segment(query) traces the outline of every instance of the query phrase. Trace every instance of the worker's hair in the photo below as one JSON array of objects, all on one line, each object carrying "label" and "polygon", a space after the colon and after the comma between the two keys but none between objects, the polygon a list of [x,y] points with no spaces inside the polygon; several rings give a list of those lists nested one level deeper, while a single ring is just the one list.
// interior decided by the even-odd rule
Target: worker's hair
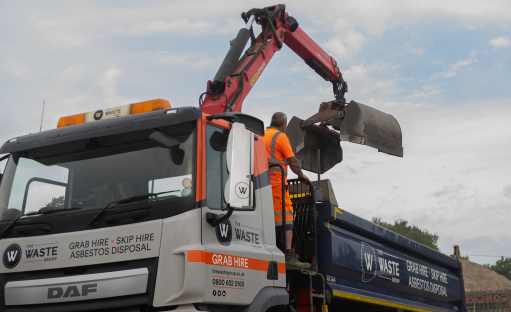
[{"label": "worker's hair", "polygon": [[281,112],[277,112],[273,114],[270,126],[272,127],[276,127],[277,128],[285,124],[287,124],[287,115]]}]

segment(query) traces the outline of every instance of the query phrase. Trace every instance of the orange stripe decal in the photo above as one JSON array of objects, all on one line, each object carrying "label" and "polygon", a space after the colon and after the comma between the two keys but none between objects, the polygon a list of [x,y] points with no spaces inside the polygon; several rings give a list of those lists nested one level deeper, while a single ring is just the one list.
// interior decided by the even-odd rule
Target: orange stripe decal
[{"label": "orange stripe decal", "polygon": [[278,263],[278,273],[285,274],[286,274],[286,270],[285,263]]},{"label": "orange stripe decal", "polygon": [[205,262],[205,252],[202,250],[187,250],[187,262]]},{"label": "orange stripe decal", "polygon": [[[205,252],[201,250],[187,250],[188,259],[186,260],[189,262],[202,262],[209,265],[215,265],[236,268],[247,269],[261,271],[268,271],[269,261],[252,258],[230,255],[215,253]],[[285,267],[285,263],[278,263],[278,273],[285,274],[286,270]]]},{"label": "orange stripe decal", "polygon": [[263,271],[267,271],[268,269],[269,261],[251,258],[229,255],[213,253],[206,252],[206,264],[212,265],[216,265],[230,267]]}]

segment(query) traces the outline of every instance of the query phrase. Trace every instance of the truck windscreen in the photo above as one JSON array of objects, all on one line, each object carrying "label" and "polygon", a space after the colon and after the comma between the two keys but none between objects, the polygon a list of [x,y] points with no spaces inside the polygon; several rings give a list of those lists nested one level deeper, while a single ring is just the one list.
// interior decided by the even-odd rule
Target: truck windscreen
[{"label": "truck windscreen", "polygon": [[76,141],[59,145],[49,146],[12,154],[9,159],[0,187],[0,221],[13,220],[20,215],[36,211],[44,207],[52,207],[61,209],[78,208],[82,211],[86,209],[102,209],[111,202],[149,193],[163,193],[159,196],[148,198],[149,201],[170,200],[194,195],[195,183],[193,174],[195,143],[195,122],[184,123],[157,129],[180,142],[179,146],[171,149],[158,146],[148,138],[155,130],[153,129]]}]

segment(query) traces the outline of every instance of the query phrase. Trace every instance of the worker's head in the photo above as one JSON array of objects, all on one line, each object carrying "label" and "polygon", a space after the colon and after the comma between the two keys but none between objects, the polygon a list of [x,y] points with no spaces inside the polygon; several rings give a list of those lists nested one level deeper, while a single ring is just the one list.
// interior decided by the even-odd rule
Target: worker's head
[{"label": "worker's head", "polygon": [[287,115],[281,112],[277,112],[273,114],[270,126],[278,129],[282,132],[285,132],[287,124]]}]

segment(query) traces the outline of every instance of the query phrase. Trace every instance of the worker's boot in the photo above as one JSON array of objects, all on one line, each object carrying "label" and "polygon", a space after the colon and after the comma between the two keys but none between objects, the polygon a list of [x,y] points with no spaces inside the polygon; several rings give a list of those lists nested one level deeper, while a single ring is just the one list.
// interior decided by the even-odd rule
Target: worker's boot
[{"label": "worker's boot", "polygon": [[299,261],[299,256],[295,253],[295,249],[290,249],[286,251],[286,266],[292,267],[296,267],[305,269],[309,269],[311,266],[311,264],[307,263],[303,263]]}]

